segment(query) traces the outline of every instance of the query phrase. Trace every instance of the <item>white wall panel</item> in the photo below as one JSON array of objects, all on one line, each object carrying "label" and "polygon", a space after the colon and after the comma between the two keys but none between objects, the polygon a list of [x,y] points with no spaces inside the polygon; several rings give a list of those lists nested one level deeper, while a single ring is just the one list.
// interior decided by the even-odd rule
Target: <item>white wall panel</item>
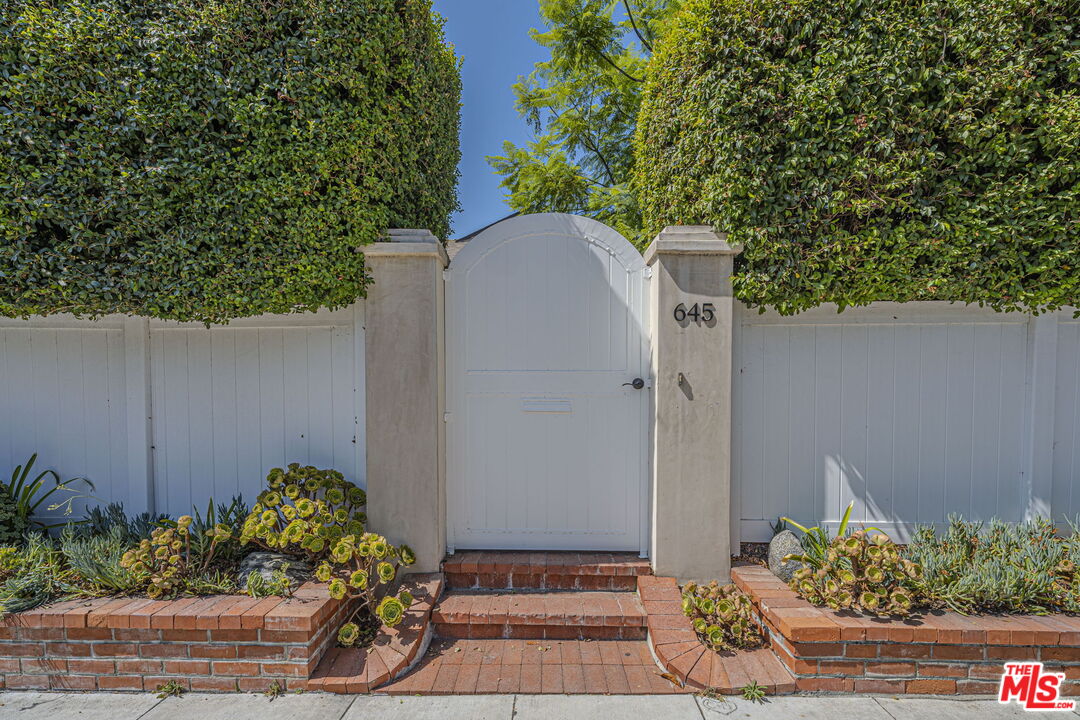
[{"label": "white wall panel", "polygon": [[[33,472],[54,468],[65,479],[77,476],[89,478],[95,485],[93,496],[103,502],[123,500],[128,489],[123,338],[121,324],[116,319],[92,323],[65,316],[29,320],[0,320],[0,472],[6,482],[15,466],[26,462],[33,453],[39,453]],[[40,509],[46,517],[62,517],[61,511],[47,511],[47,504],[66,495],[57,492]],[[76,502],[74,516],[79,517],[86,505],[98,504],[96,499]]]},{"label": "white wall panel", "polygon": [[[784,514],[808,524],[837,523],[849,502],[854,502],[853,518],[906,539],[915,523],[943,523],[952,511],[974,519],[1002,518],[1017,521],[1024,516],[1030,486],[1023,476],[1029,318],[937,303],[883,304],[837,312],[824,307],[791,318],[739,308],[737,316],[734,429],[736,508],[743,541],[761,541],[770,538],[769,522]],[[1061,452],[1060,475],[1077,472]],[[1077,444],[1074,436],[1064,441],[1071,449]]]},{"label": "white wall panel", "polygon": [[[261,489],[267,470],[293,461],[337,468],[359,484],[364,485],[363,303],[335,312],[251,318],[208,329],[202,325],[151,321],[149,328],[152,483],[155,509],[175,515],[190,512],[194,503],[203,508],[210,497],[223,502],[240,493],[251,500]],[[77,506],[79,515],[86,505],[122,501],[130,512],[146,510],[145,492],[137,493],[129,474],[129,446],[124,317],[112,316],[96,321],[54,316],[27,320],[0,319],[0,471],[6,479],[13,468],[37,451],[39,469],[54,468],[64,477],[85,476],[95,483],[94,498]],[[137,332],[146,325],[134,323],[126,331]]]},{"label": "white wall panel", "polygon": [[1066,518],[1075,519],[1080,512],[1080,320],[1073,319],[1071,313],[1062,316],[1058,323],[1057,376],[1055,399],[1055,410],[1053,458],[1052,505],[1056,521]]},{"label": "white wall panel", "polygon": [[193,505],[204,506],[210,496],[221,502],[241,493],[249,502],[261,491],[268,469],[294,462],[336,468],[352,480],[364,485],[362,378],[357,372],[362,365],[362,309],[355,307],[331,313],[325,311],[309,316],[268,316],[208,329],[198,324],[158,323],[151,324],[151,360],[155,503],[158,509],[173,514],[189,512]]}]

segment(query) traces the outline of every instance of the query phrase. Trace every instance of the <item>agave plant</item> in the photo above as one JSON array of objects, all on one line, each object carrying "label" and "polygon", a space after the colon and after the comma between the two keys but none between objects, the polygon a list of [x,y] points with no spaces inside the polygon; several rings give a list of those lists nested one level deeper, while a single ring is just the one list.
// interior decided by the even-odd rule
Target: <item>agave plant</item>
[{"label": "agave plant", "polygon": [[[95,486],[88,479],[79,477],[64,481],[56,471],[48,469],[32,475],[38,455],[34,453],[26,463],[15,468],[8,483],[0,485],[0,506],[0,544],[16,544],[21,542],[21,536],[33,525],[46,529],[62,526],[68,523],[47,524],[35,519],[38,509],[51,497],[55,501],[45,507],[49,510],[63,509],[65,515],[71,515],[74,500],[88,496],[77,491],[72,485],[81,484],[93,491]],[[54,495],[67,493],[66,498],[57,500]]]},{"label": "agave plant", "polygon": [[683,586],[682,609],[702,641],[709,647],[716,651],[738,648],[758,647],[762,641],[761,631],[754,614],[752,603],[734,584],[722,585],[715,581],[705,585],[689,583]]},{"label": "agave plant", "polygon": [[[802,533],[800,540],[803,550],[802,555],[796,557],[802,562],[814,568],[820,567],[826,562],[826,558],[833,541],[833,537],[826,528],[817,526],[808,528],[787,517],[781,517],[777,525],[790,525]],[[853,500],[847,507],[842,517],[836,537],[845,537],[854,504]]]}]

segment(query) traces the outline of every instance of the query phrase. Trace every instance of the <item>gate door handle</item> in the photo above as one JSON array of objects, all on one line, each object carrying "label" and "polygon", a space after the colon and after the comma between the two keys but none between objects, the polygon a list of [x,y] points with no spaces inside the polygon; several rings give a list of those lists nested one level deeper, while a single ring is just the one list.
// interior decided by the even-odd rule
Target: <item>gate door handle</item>
[{"label": "gate door handle", "polygon": [[636,378],[631,382],[623,383],[623,386],[630,386],[636,390],[640,390],[644,388],[645,384],[644,380],[641,378]]}]

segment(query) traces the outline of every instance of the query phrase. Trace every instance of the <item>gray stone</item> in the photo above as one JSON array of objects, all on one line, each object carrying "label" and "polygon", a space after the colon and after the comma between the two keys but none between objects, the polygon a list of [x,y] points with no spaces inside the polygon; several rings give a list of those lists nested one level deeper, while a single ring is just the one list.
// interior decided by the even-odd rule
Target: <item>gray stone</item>
[{"label": "gray stone", "polygon": [[512,719],[517,720],[643,720],[662,717],[666,720],[701,720],[701,715],[692,696],[687,695],[517,695]]},{"label": "gray stone", "polygon": [[768,554],[768,567],[775,575],[785,582],[789,582],[796,571],[803,567],[803,563],[793,560],[784,563],[783,558],[790,554],[802,554],[802,546],[797,536],[791,530],[784,530],[773,537],[769,545]]},{"label": "gray stone", "polygon": [[271,580],[273,571],[283,569],[292,582],[294,589],[312,577],[312,568],[307,561],[280,553],[266,552],[254,552],[243,559],[238,570],[238,582],[242,590],[246,590],[248,577],[252,571],[258,572],[264,579]]},{"label": "gray stone", "polygon": [[[402,696],[368,695],[358,697],[341,720],[511,720],[515,717],[514,710],[515,695],[464,695],[432,696]],[[562,717],[553,713],[548,718]]]},{"label": "gray stone", "polygon": [[161,702],[151,693],[130,694],[106,693],[92,693],[6,692],[0,695],[0,718],[24,720],[56,720],[74,718],[85,720],[137,720]]},{"label": "gray stone", "polygon": [[[740,720],[836,720],[840,718],[848,718],[860,720],[891,720],[890,716],[870,697],[834,697],[779,696],[767,698],[764,702],[751,702],[738,697],[727,698],[718,713],[706,699],[699,699],[703,719],[708,720],[725,720],[729,718]],[[928,719],[941,717],[931,713],[920,717]]]},{"label": "gray stone", "polygon": [[[219,694],[197,694],[189,693],[182,696],[168,698],[137,720],[335,720],[342,717],[353,702],[353,697],[345,695],[305,693],[301,695],[290,693],[272,699],[260,694],[223,693]],[[110,720],[129,720],[114,715]]]}]

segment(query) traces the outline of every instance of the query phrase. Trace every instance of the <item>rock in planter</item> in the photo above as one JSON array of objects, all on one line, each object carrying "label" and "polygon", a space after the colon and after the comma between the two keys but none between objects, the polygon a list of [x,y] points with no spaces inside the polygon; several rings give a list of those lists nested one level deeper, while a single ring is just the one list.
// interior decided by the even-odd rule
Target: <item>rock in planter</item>
[{"label": "rock in planter", "polygon": [[784,563],[783,558],[790,554],[799,554],[803,552],[802,546],[796,535],[791,530],[784,530],[773,537],[769,545],[768,554],[768,567],[775,575],[785,582],[789,582],[796,571],[803,567],[803,563],[793,560]]},{"label": "rock in planter", "polygon": [[264,552],[254,552],[245,557],[241,562],[238,572],[238,582],[241,589],[246,591],[248,576],[253,571],[257,572],[266,580],[272,579],[273,570],[282,570],[287,563],[286,574],[292,582],[294,588],[307,581],[312,575],[312,570],[310,564],[304,560],[280,553]]}]

